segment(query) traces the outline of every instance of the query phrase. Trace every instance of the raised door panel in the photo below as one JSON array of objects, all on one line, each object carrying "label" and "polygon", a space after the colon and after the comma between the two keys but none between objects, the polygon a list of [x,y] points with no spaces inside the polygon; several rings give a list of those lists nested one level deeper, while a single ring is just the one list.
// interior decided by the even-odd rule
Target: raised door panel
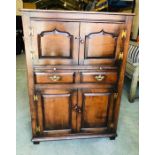
[{"label": "raised door panel", "polygon": [[40,134],[43,135],[57,134],[58,132],[61,136],[61,134],[69,134],[76,130],[76,112],[75,114],[72,110],[72,105],[73,107],[75,103],[76,105],[76,91],[66,90],[62,90],[64,89],[60,90],[42,90],[40,94],[41,95],[38,95],[37,111],[38,117],[37,123],[40,128]]},{"label": "raised door panel", "polygon": [[84,96],[84,106],[83,104],[84,108],[83,119],[83,124],[82,122],[83,126],[81,127],[87,128],[102,127],[106,125],[108,104],[109,96],[108,94],[97,94],[85,93]]},{"label": "raised door panel", "polygon": [[78,40],[74,40],[74,38],[79,36],[79,23],[77,22],[58,22],[47,20],[31,20],[31,25],[33,29],[32,42],[32,51],[34,64],[50,64],[54,65],[61,64],[77,64],[78,62],[78,46],[79,42]]},{"label": "raised door panel", "polygon": [[84,89],[79,92],[81,97],[81,105],[79,105],[81,108],[82,113],[81,114],[79,117],[79,122],[78,120],[79,126],[78,124],[79,130],[79,132],[88,133],[104,133],[109,131],[111,123],[112,123],[113,107],[113,101],[114,103],[113,93],[107,90],[101,89],[94,89],[86,90]]},{"label": "raised door panel", "polygon": [[104,23],[82,23],[80,29],[80,34],[81,38],[80,45],[80,64],[111,64],[111,65],[115,64],[119,52],[121,51],[122,45],[121,33],[124,26],[124,24]]},{"label": "raised door panel", "polygon": [[47,130],[57,130],[66,129],[70,129],[70,123],[69,114],[70,116],[69,106],[70,94],[62,94],[64,95],[59,94],[57,95],[42,95],[43,110],[44,116],[44,129]]},{"label": "raised door panel", "polygon": [[39,50],[39,56],[43,58],[49,57],[50,58],[71,58],[72,56],[73,43],[73,39],[71,34],[67,32],[63,32],[56,29],[49,31],[44,31],[38,36]]}]

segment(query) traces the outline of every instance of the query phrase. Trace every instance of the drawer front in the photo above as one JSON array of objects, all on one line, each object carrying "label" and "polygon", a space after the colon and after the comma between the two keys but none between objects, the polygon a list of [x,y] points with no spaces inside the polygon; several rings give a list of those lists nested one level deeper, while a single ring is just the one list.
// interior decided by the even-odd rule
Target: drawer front
[{"label": "drawer front", "polygon": [[86,83],[103,83],[114,84],[116,83],[118,78],[117,71],[110,71],[112,72],[108,71],[109,72],[105,71],[107,72],[81,72],[81,82]]},{"label": "drawer front", "polygon": [[43,73],[39,72],[41,73],[35,73],[35,82],[39,84],[44,84],[59,83],[74,83],[74,72],[60,73],[55,73],[57,72],[53,73]]}]

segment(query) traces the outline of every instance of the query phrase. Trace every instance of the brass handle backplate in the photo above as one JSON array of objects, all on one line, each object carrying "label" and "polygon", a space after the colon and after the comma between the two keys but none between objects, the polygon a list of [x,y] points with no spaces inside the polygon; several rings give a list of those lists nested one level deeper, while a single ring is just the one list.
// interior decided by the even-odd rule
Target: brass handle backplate
[{"label": "brass handle backplate", "polygon": [[106,77],[102,75],[98,75],[94,77],[96,78],[95,79],[98,81],[101,81]]},{"label": "brass handle backplate", "polygon": [[54,75],[49,77],[52,81],[58,81],[62,78],[61,77],[57,75]]}]

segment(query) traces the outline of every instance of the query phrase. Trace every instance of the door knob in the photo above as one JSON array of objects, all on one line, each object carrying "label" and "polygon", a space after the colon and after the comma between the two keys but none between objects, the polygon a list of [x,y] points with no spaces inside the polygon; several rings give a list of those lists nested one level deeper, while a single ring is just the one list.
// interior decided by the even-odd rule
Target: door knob
[{"label": "door knob", "polygon": [[83,44],[84,44],[84,40],[82,39],[80,39],[80,43]]},{"label": "door knob", "polygon": [[72,108],[75,112],[80,113],[82,112],[80,107],[76,104],[77,105],[72,106]]},{"label": "door knob", "polygon": [[79,39],[81,44],[85,43],[84,42],[84,40],[80,37],[75,37],[76,40]]},{"label": "door knob", "polygon": [[75,39],[81,39],[81,37],[75,37]]}]

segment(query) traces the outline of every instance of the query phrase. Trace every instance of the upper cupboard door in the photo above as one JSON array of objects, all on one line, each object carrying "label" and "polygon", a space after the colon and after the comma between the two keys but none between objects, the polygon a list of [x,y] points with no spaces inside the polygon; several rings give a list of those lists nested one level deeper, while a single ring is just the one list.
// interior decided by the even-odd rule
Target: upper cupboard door
[{"label": "upper cupboard door", "polygon": [[99,64],[103,64],[107,65],[111,64],[111,65],[115,64],[118,55],[121,50],[121,48],[123,41],[121,38],[122,31],[124,26],[124,24],[106,23],[83,23],[81,24],[80,35],[81,39],[80,44],[80,64],[95,64],[95,65]]},{"label": "upper cupboard door", "polygon": [[32,49],[31,53],[32,51],[33,60],[34,64],[40,65],[44,65],[49,64],[54,65],[67,64],[65,65],[72,64],[77,64],[78,62],[78,46],[79,42],[76,38],[76,40],[74,40],[75,35],[77,38],[79,34],[79,23],[71,22],[58,22],[46,20],[45,21],[37,20],[32,20],[31,23],[32,28],[33,32],[32,39],[32,45],[31,43]]}]

